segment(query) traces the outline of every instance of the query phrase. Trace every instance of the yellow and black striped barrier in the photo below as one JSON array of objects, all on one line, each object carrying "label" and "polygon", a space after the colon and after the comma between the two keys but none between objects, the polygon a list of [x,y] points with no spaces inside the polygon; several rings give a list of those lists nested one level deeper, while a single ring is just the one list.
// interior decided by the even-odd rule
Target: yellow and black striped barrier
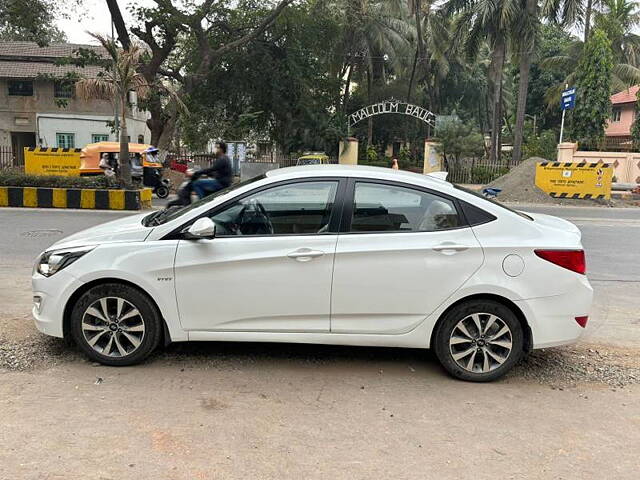
[{"label": "yellow and black striped barrier", "polygon": [[580,199],[611,199],[612,167],[608,164],[601,162],[592,163],[586,162],[541,162],[536,165],[535,185],[553,198]]},{"label": "yellow and black striped barrier", "polygon": [[35,147],[24,147],[25,173],[37,175],[74,176],[79,176],[80,172],[80,162],[81,148]]},{"label": "yellow and black striped barrier", "polygon": [[48,188],[44,187],[0,187],[0,207],[25,207],[48,208],[91,209],[122,210],[138,210],[151,207],[152,189],[135,190],[105,189]]}]

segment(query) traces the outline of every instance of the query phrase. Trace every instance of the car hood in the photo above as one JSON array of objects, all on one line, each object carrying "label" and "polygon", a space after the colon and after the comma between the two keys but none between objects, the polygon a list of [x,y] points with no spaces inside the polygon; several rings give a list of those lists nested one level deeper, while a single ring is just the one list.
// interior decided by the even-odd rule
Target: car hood
[{"label": "car hood", "polygon": [[51,246],[47,250],[63,248],[119,242],[129,242],[144,241],[154,228],[142,226],[142,220],[149,212],[142,214],[129,216],[95,226],[85,230],[76,233],[62,239]]},{"label": "car hood", "polygon": [[549,215],[537,213],[523,212],[524,213],[532,218],[538,225],[568,233],[574,234],[581,238],[581,232],[575,224],[561,218]]}]

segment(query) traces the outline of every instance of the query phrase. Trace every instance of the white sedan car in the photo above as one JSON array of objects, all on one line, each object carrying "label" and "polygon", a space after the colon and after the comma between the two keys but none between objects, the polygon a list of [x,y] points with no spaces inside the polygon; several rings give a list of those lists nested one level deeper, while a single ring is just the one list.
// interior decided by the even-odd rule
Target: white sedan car
[{"label": "white sedan car", "polygon": [[581,234],[573,224],[551,216],[519,213],[434,177],[378,168],[335,166],[281,168],[214,194],[185,208],[131,216],[85,230],[54,244],[38,258],[33,274],[34,316],[39,331],[57,337],[71,337],[90,358],[107,365],[129,365],[142,361],[161,343],[192,341],[290,342],[347,345],[433,348],[444,369],[457,378],[484,382],[504,375],[528,350],[576,342],[584,330],[592,301],[592,289],[586,277]]}]

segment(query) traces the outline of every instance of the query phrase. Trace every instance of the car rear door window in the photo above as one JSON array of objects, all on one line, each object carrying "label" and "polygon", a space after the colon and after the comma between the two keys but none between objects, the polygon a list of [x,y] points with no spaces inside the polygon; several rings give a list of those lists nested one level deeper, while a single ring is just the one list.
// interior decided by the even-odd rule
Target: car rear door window
[{"label": "car rear door window", "polygon": [[350,230],[355,233],[370,232],[426,232],[450,229],[459,227],[463,225],[453,201],[441,196],[420,190],[394,185],[365,182],[355,182],[353,211]]},{"label": "car rear door window", "polygon": [[308,181],[277,186],[246,196],[222,210],[213,214],[211,218],[216,224],[218,235],[232,236],[239,235],[288,235],[319,234],[327,232],[336,196],[338,181]]}]

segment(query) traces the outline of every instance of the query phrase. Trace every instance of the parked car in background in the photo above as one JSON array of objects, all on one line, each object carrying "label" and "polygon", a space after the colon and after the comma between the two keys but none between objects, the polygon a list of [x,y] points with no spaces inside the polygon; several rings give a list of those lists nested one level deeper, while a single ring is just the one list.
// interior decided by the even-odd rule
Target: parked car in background
[{"label": "parked car in background", "polygon": [[310,153],[306,153],[302,156],[298,158],[296,166],[313,165],[326,165],[330,164],[330,159],[326,154],[319,152],[314,152]]},{"label": "parked car in background", "polygon": [[587,278],[580,231],[571,223],[551,216],[514,211],[435,177],[382,168],[330,165],[278,169],[216,193],[183,208],[131,216],[80,232],[56,243],[39,256],[33,272],[33,313],[38,329],[49,335],[72,338],[91,359],[107,365],[130,365],[144,360],[159,344],[182,341],[245,341],[432,348],[445,369],[456,378],[474,381],[494,380],[509,371],[528,350],[575,342],[585,329],[593,294]]}]

